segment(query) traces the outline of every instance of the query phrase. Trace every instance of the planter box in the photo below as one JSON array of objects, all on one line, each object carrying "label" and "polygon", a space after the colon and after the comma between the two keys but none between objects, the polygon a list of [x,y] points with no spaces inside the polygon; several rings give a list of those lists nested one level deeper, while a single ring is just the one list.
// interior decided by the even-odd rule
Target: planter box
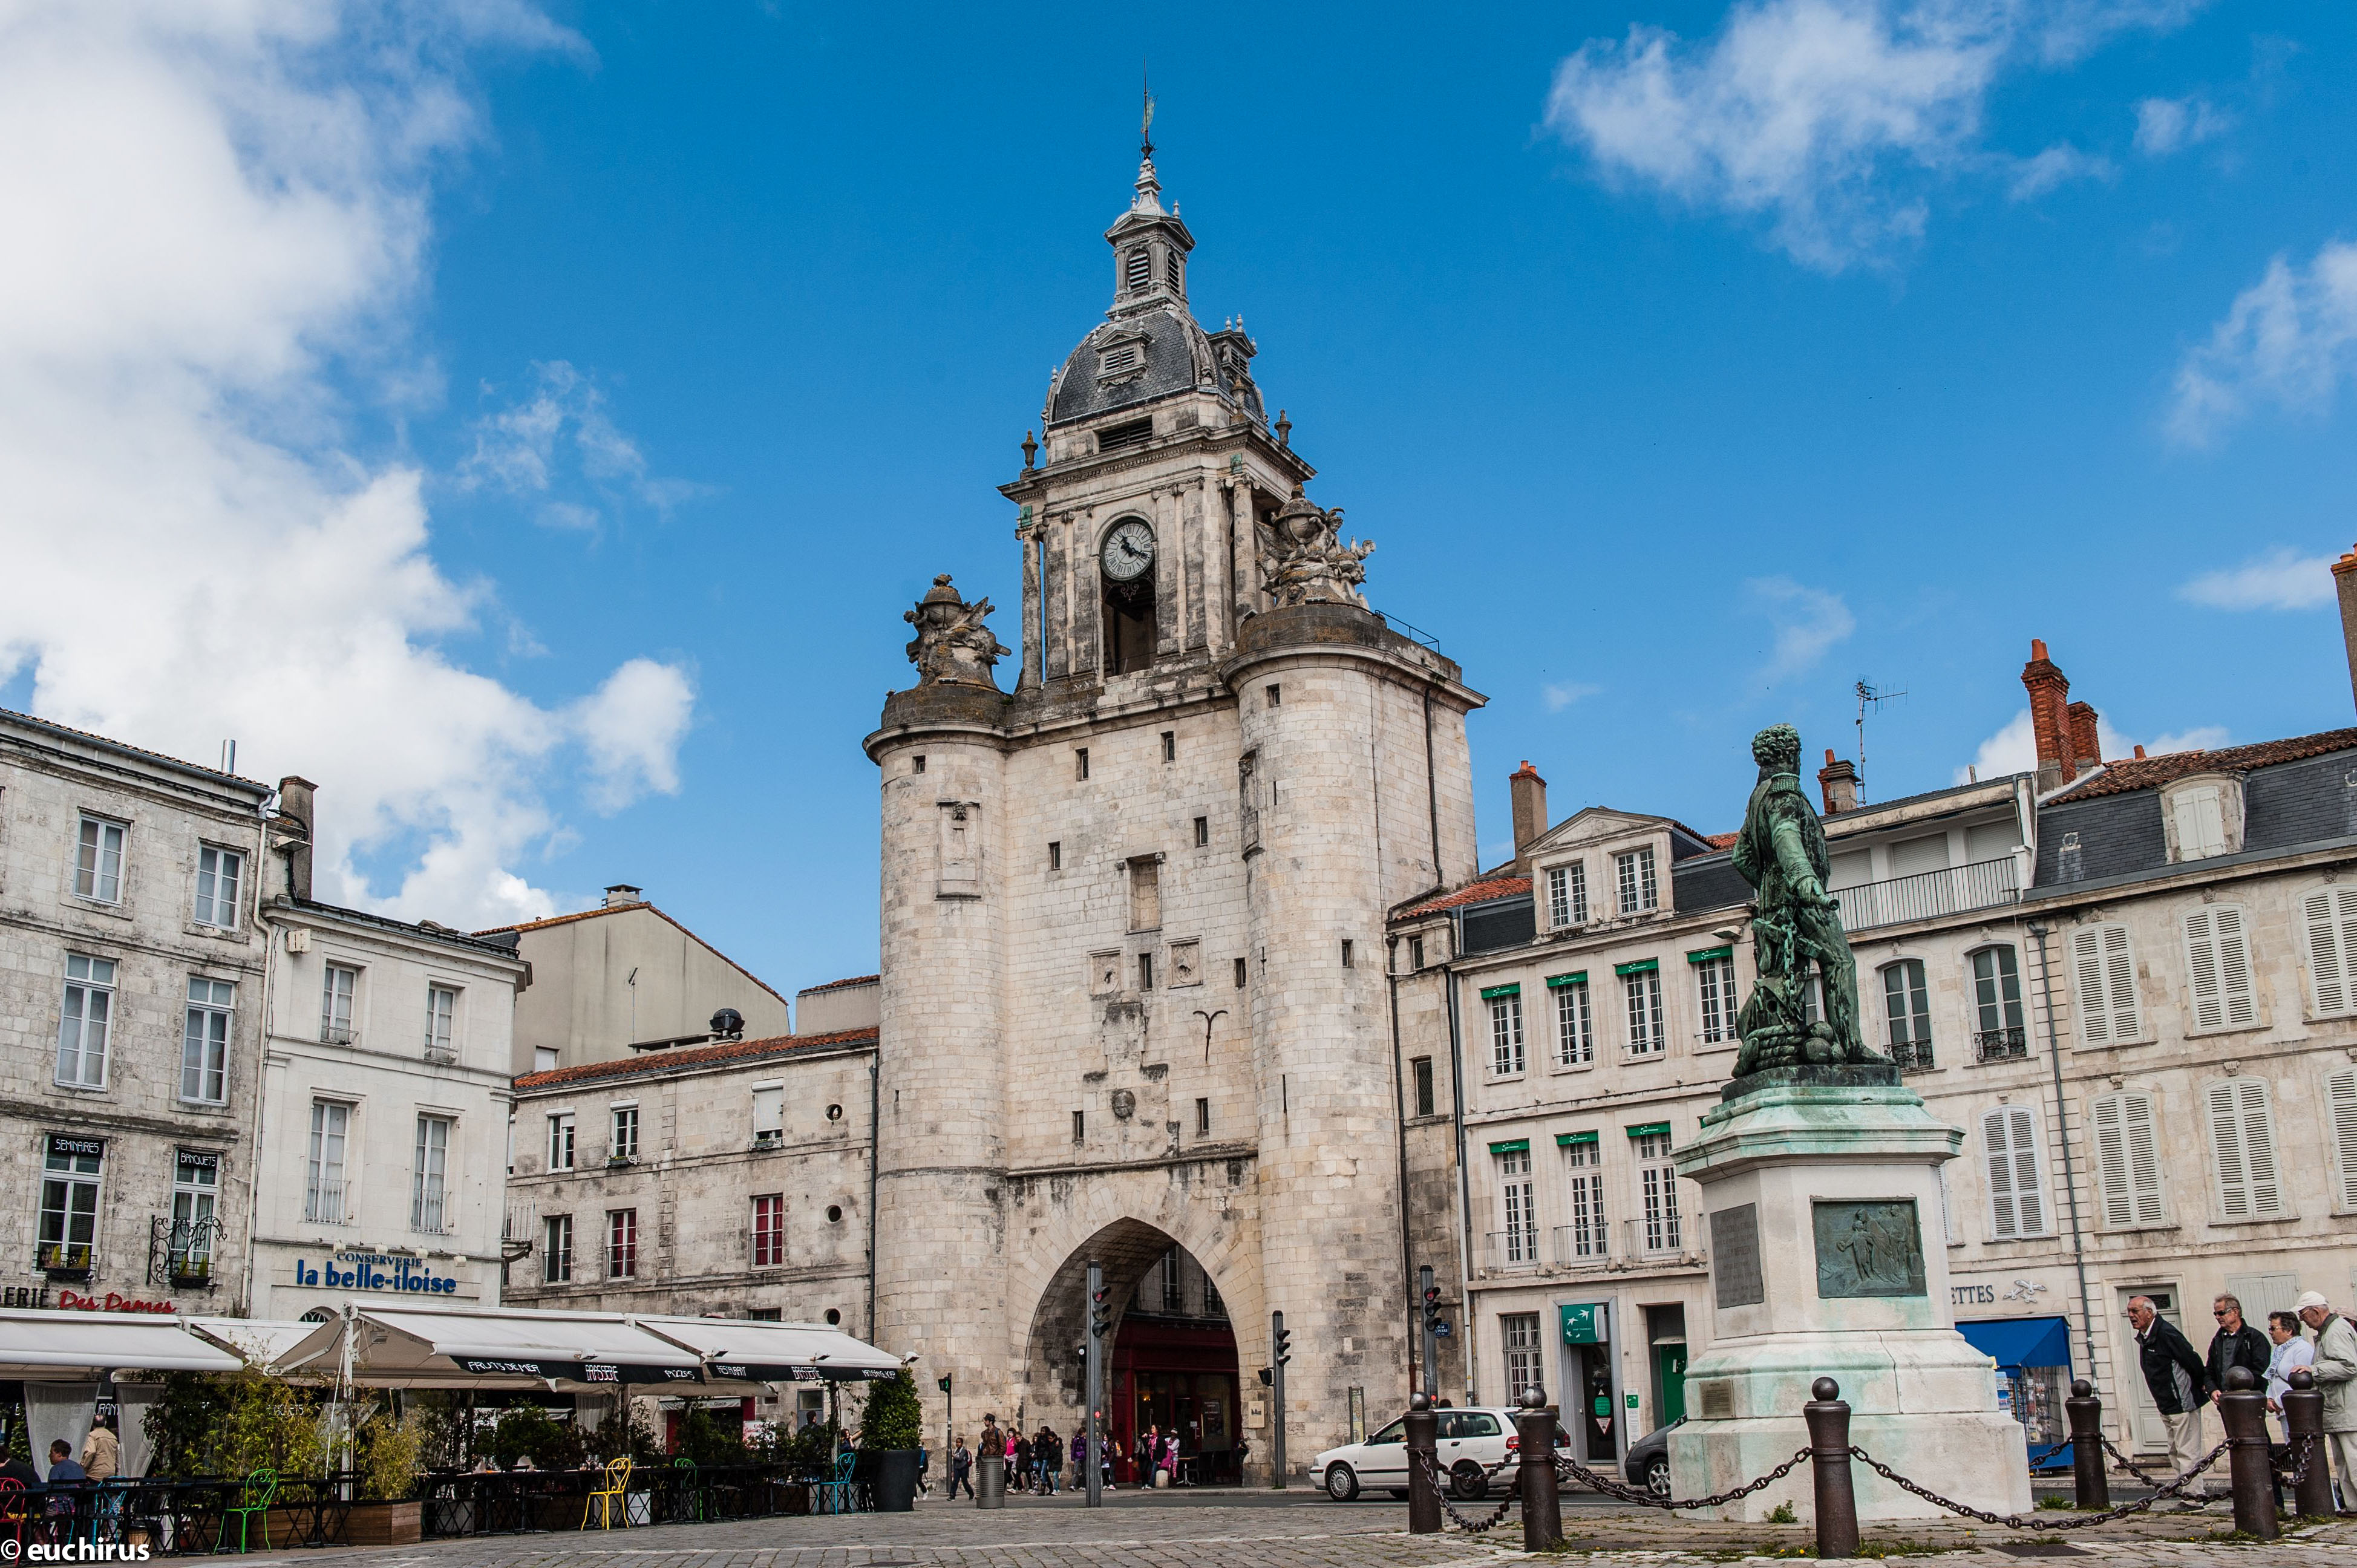
[{"label": "planter box", "polygon": [[346,1526],[345,1542],[353,1546],[418,1543],[422,1537],[421,1501],[412,1500],[391,1502],[359,1502],[351,1505]]}]

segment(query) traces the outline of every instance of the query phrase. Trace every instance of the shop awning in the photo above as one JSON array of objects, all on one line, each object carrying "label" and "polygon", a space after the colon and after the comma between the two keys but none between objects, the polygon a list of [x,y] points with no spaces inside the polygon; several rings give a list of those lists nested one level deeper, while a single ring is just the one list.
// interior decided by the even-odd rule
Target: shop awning
[{"label": "shop awning", "polygon": [[236,1356],[261,1371],[274,1371],[293,1348],[321,1326],[317,1322],[299,1320],[269,1320],[212,1317],[183,1317],[178,1320],[193,1333]]},{"label": "shop awning", "polygon": [[696,1354],[633,1325],[619,1315],[506,1311],[469,1312],[372,1304],[353,1305],[350,1317],[324,1324],[285,1353],[281,1365],[323,1378],[338,1375],[349,1323],[353,1380],[364,1385],[384,1387],[556,1387],[580,1391],[631,1386],[690,1386],[705,1380]]},{"label": "shop awning", "polygon": [[903,1364],[900,1358],[834,1328],[822,1326],[736,1319],[635,1315],[630,1322],[700,1356],[712,1378],[765,1382],[884,1380],[897,1375]]},{"label": "shop awning", "polygon": [[2066,1318],[2056,1316],[1957,1322],[1956,1328],[1975,1348],[1991,1357],[2000,1367],[2067,1367],[2071,1366],[2069,1328]]},{"label": "shop awning", "polygon": [[0,1310],[0,1378],[48,1381],[93,1380],[101,1369],[233,1372],[244,1364],[238,1357],[189,1333],[174,1317],[136,1314],[70,1311]]}]

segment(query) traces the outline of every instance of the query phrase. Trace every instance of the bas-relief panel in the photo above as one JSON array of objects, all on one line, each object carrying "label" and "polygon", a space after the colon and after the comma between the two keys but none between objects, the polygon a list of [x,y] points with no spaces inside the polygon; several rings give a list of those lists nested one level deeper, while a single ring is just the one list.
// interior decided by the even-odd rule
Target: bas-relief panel
[{"label": "bas-relief panel", "polygon": [[1815,1200],[1813,1206],[1818,1293],[1821,1299],[1925,1296],[1927,1289],[1920,1226],[1913,1199],[1858,1201]]}]

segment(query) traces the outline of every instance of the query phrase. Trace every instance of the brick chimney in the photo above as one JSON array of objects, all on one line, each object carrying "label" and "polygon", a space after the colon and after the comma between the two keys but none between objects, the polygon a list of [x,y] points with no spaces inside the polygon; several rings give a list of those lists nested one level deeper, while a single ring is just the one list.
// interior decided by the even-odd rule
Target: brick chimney
[{"label": "brick chimney", "polygon": [[1526,758],[1509,779],[1515,855],[1514,870],[1518,875],[1528,874],[1528,847],[1547,831],[1549,824],[1544,781]]},{"label": "brick chimney", "polygon": [[2041,793],[2072,781],[2076,777],[2068,697],[2070,682],[2050,659],[2044,640],[2033,639],[2030,658],[2020,677],[2028,693],[2038,761],[2037,788]]},{"label": "brick chimney", "polygon": [[279,782],[278,829],[292,841],[285,845],[288,873],[285,891],[298,900],[309,901],[313,896],[313,853],[317,785],[297,776],[286,776]]},{"label": "brick chimney", "polygon": [[1854,763],[1838,757],[1832,748],[1825,750],[1825,765],[1818,773],[1823,796],[1824,814],[1829,816],[1856,810],[1858,804],[1859,779]]},{"label": "brick chimney", "polygon": [[2072,740],[2072,755],[2077,772],[2089,772],[2102,765],[2097,712],[2085,701],[2070,703],[2066,711]]},{"label": "brick chimney", "polygon": [[2337,591],[2352,685],[2352,693],[2357,693],[2357,547],[2341,556],[2331,566]]}]

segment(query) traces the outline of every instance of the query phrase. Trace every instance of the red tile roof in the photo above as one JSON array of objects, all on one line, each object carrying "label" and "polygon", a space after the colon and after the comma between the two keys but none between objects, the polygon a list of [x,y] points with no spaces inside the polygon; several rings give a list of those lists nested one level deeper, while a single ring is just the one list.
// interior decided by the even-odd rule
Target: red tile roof
[{"label": "red tile roof", "polygon": [[2357,747],[2357,727],[2213,750],[2197,750],[2106,762],[2104,773],[2053,798],[2061,800],[2076,800],[2156,788],[2193,774],[2207,772],[2238,772]]},{"label": "red tile roof", "polygon": [[676,1068],[784,1055],[805,1049],[875,1042],[878,1030],[868,1027],[813,1036],[784,1036],[754,1040],[723,1042],[700,1047],[648,1052],[628,1058],[582,1064],[523,1075],[513,1080],[515,1089],[522,1090],[610,1078],[649,1074]]},{"label": "red tile roof", "polygon": [[1532,879],[1526,876],[1493,875],[1464,886],[1455,890],[1394,911],[1393,918],[1413,918],[1468,904],[1526,894],[1532,890]]},{"label": "red tile roof", "polygon": [[1703,841],[1716,849],[1727,849],[1732,847],[1740,836],[1739,832],[1727,832],[1719,834],[1703,835]]},{"label": "red tile roof", "polygon": [[652,914],[670,924],[782,1004],[787,1000],[771,987],[669,915],[648,901],[635,901],[475,932],[479,938],[511,932],[530,932],[600,917],[641,910]]},{"label": "red tile roof", "polygon": [[880,980],[880,975],[869,974],[859,976],[848,977],[802,989],[797,995],[807,995],[844,988],[877,983]]}]

